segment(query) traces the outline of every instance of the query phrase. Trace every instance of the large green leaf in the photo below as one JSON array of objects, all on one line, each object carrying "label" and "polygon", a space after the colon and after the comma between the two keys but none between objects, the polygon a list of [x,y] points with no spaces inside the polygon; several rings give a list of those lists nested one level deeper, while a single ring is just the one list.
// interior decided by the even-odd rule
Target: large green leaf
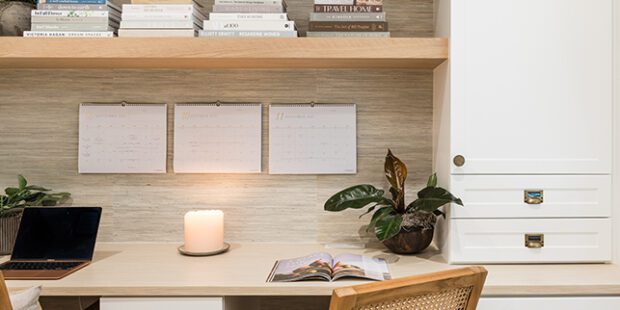
[{"label": "large green leaf", "polygon": [[373,215],[367,229],[374,228],[378,220],[385,216],[389,214],[395,214],[394,208],[390,207],[384,207],[379,209],[373,214]]},{"label": "large green leaf", "polygon": [[329,211],[341,211],[348,208],[359,209],[364,207],[372,203],[379,204],[385,204],[386,200],[383,196],[385,191],[375,188],[374,186],[365,184],[366,185],[359,185],[348,188],[337,193],[327,200],[324,206],[324,210]]},{"label": "large green leaf", "polygon": [[18,175],[18,184],[20,189],[24,189],[26,187],[27,183],[26,179],[21,175]]},{"label": "large green leaf", "polygon": [[462,206],[463,204],[460,198],[456,197],[446,190],[440,187],[427,187],[418,192],[418,198],[407,207],[407,209],[419,210],[420,211],[432,212],[436,210],[442,206],[448,203],[455,203]]},{"label": "large green leaf", "polygon": [[433,173],[429,178],[427,182],[427,187],[436,187],[437,185],[437,177],[436,173]]},{"label": "large green leaf", "polygon": [[386,214],[378,219],[375,225],[375,234],[377,238],[381,241],[389,239],[398,234],[400,230],[403,219],[402,215],[398,214]]}]

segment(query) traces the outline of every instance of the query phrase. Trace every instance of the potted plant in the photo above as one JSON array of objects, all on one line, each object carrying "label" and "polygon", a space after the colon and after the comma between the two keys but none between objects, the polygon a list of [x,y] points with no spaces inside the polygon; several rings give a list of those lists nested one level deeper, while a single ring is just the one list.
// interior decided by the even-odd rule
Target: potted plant
[{"label": "potted plant", "polygon": [[24,208],[32,206],[54,206],[59,203],[63,203],[70,198],[70,193],[63,192],[57,193],[51,193],[49,189],[34,185],[28,185],[27,181],[22,175],[18,175],[18,187],[7,187],[5,190],[5,195],[0,195],[0,255],[10,254],[12,251],[20,221],[22,212]]},{"label": "potted plant", "polygon": [[31,10],[35,8],[37,1],[35,0],[0,0],[0,36],[22,36],[24,31],[30,30],[31,24]]},{"label": "potted plant", "polygon": [[435,173],[428,178],[427,186],[417,193],[418,198],[409,204],[405,204],[405,183],[407,176],[407,166],[388,150],[384,167],[386,177],[390,185],[389,191],[392,198],[384,197],[384,191],[368,184],[358,185],[340,191],[327,200],[324,206],[324,210],[336,212],[351,208],[356,209],[369,208],[360,217],[374,211],[368,229],[374,229],[375,236],[391,251],[400,254],[414,254],[426,249],[432,242],[437,216],[446,216],[439,208],[448,203],[455,203],[462,206],[462,201],[443,188],[437,186],[437,178]]}]

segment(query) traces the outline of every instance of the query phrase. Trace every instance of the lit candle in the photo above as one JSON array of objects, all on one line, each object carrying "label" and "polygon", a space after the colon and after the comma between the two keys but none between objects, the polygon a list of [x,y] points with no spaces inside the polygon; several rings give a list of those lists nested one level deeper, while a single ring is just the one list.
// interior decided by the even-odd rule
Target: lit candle
[{"label": "lit candle", "polygon": [[204,210],[200,211],[190,211],[185,214],[184,223],[184,249],[189,252],[200,253],[215,251],[221,249],[224,245],[224,228],[223,219],[224,215],[221,210]]}]

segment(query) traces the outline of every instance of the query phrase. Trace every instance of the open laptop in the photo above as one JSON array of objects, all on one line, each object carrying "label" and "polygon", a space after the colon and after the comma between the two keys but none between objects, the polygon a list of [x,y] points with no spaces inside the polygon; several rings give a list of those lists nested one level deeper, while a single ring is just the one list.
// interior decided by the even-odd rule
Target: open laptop
[{"label": "open laptop", "polygon": [[0,269],[6,279],[60,279],[88,265],[92,260],[101,214],[101,208],[97,207],[30,207],[24,209],[15,244],[10,260],[0,265]]}]

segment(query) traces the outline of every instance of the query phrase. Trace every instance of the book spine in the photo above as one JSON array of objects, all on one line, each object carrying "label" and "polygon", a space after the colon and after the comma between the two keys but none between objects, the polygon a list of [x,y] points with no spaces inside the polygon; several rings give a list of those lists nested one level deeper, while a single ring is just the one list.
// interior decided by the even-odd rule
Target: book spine
[{"label": "book spine", "polygon": [[218,21],[208,20],[204,22],[204,30],[228,30],[251,31],[255,30],[268,31],[291,31],[295,30],[294,21],[255,21],[251,20],[237,21]]},{"label": "book spine", "polygon": [[56,4],[94,4],[105,5],[107,4],[107,0],[40,0],[39,3]]},{"label": "book spine", "polygon": [[383,12],[383,6],[367,5],[362,6],[354,5],[314,5],[314,12],[319,13],[366,13],[379,12]]},{"label": "book spine", "polygon": [[107,5],[93,4],[62,4],[44,3],[40,3],[36,5],[38,10],[71,10],[94,11],[107,11],[108,9]]},{"label": "book spine", "polygon": [[122,14],[122,20],[131,21],[184,21],[193,20],[193,14],[166,14],[158,13],[138,14],[134,13],[134,14]]},{"label": "book spine", "polygon": [[308,31],[306,34],[307,37],[390,37],[390,32],[344,32],[330,31],[316,32]]},{"label": "book spine", "polygon": [[298,35],[297,31],[229,31],[207,30],[203,30],[199,32],[199,37],[284,37],[297,37]]},{"label": "book spine", "polygon": [[384,4],[384,0],[355,0],[355,5],[376,5],[381,6]]},{"label": "book spine", "polygon": [[369,32],[388,32],[388,26],[387,22],[318,22],[310,21],[309,24],[309,31],[346,31]]},{"label": "book spine", "polygon": [[355,5],[356,0],[314,0],[314,4],[321,5]]},{"label": "book spine", "polygon": [[87,38],[85,37],[92,38],[108,38],[113,37],[113,32],[110,31],[92,32],[66,31],[67,32],[49,31],[24,31],[24,37],[72,37],[77,38],[82,37]]},{"label": "book spine", "polygon": [[119,29],[118,37],[195,37],[196,32],[192,29],[158,29],[154,30],[136,29]]},{"label": "book spine", "polygon": [[214,3],[216,5],[277,5],[282,6],[283,2],[280,0],[215,0]]},{"label": "book spine", "polygon": [[168,14],[174,14],[189,13],[191,14],[194,10],[194,6],[190,4],[180,4],[158,5],[151,4],[147,5],[124,4],[123,7],[123,14],[127,13],[130,14],[147,14],[151,13]]},{"label": "book spine", "polygon": [[105,18],[107,19],[109,15],[108,11],[84,11],[62,10],[31,10],[31,17],[65,17],[69,18],[90,17],[94,17]]},{"label": "book spine", "polygon": [[186,29],[190,29],[195,27],[195,23],[191,20],[187,21],[138,21],[122,20],[120,26],[121,28],[126,29]]},{"label": "book spine", "polygon": [[311,21],[386,21],[385,11],[380,13],[311,13],[310,18]]},{"label": "book spine", "polygon": [[222,13],[209,13],[209,20],[219,20],[223,21],[228,20],[280,20],[284,21],[288,20],[287,14],[281,13]]},{"label": "book spine", "polygon": [[111,27],[107,24],[63,24],[60,23],[56,24],[31,24],[31,31],[69,31],[78,32],[95,31],[99,32],[104,31],[110,31]]},{"label": "book spine", "polygon": [[213,5],[212,12],[217,13],[284,13],[285,11],[284,6],[274,5],[263,5],[259,6],[255,5]]},{"label": "book spine", "polygon": [[55,23],[78,24],[103,24],[108,25],[108,18],[96,17],[73,17],[51,16],[32,16],[31,21],[33,24],[42,23]]}]

